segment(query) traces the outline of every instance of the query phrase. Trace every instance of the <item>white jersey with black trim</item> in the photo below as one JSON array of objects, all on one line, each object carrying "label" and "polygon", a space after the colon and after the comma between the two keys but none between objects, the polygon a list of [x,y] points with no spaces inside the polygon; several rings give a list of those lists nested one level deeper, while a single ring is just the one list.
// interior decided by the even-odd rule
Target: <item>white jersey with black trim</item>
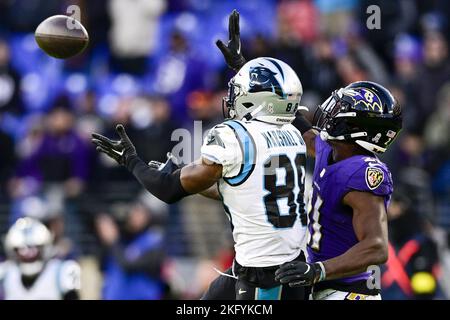
[{"label": "white jersey with black trim", "polygon": [[225,209],[230,219],[235,243],[236,261],[241,265],[249,267],[263,267],[276,266],[295,259],[301,252],[304,237],[306,233],[306,218],[304,200],[304,193],[306,146],[299,131],[290,124],[280,126],[255,120],[249,121],[241,121],[229,120],[211,129],[203,144],[201,151],[202,157],[219,164],[223,166],[222,178],[218,185]]},{"label": "white jersey with black trim", "polygon": [[9,261],[5,262],[1,267],[2,271],[1,284],[5,300],[61,300],[67,292],[80,289],[80,268],[77,262],[69,260],[65,261],[57,259],[51,259],[45,264],[44,268],[30,288],[26,288],[23,284],[21,277],[21,272],[19,267],[15,262]]}]

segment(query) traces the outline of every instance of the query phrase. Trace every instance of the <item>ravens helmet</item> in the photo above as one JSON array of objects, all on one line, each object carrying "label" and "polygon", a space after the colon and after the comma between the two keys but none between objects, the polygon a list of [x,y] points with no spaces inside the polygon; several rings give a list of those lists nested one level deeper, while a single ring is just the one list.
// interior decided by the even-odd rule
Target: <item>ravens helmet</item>
[{"label": "ravens helmet", "polygon": [[352,83],[346,87],[335,91],[332,94],[326,101],[319,106],[315,113],[313,122],[316,128],[320,130],[322,139],[327,140],[332,140],[354,142],[366,150],[377,153],[384,153],[399,133],[402,127],[402,114],[401,107],[389,91],[384,87],[376,83],[368,81],[360,81]]}]

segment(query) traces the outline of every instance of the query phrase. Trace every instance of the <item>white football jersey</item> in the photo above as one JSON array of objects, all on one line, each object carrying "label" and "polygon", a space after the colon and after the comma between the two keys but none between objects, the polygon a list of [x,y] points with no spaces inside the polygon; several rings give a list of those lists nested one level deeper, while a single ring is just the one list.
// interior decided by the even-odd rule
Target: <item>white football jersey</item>
[{"label": "white football jersey", "polygon": [[230,120],[212,128],[204,142],[201,151],[202,157],[219,164],[223,166],[222,178],[219,183],[219,191],[222,197],[225,210],[230,218],[235,243],[236,261],[243,266],[252,267],[261,267],[276,266],[295,259],[300,253],[306,231],[306,218],[303,194],[304,190],[306,151],[306,146],[299,131],[289,123],[282,126],[256,121],[240,121]]},{"label": "white football jersey", "polygon": [[24,287],[21,278],[21,272],[19,266],[15,263],[11,261],[7,261],[1,266],[2,270],[2,279],[1,283],[4,294],[5,300],[61,300],[64,294],[72,290],[80,290],[80,268],[77,262],[73,261],[64,261],[57,259],[53,259],[47,262],[43,270],[30,288]]}]

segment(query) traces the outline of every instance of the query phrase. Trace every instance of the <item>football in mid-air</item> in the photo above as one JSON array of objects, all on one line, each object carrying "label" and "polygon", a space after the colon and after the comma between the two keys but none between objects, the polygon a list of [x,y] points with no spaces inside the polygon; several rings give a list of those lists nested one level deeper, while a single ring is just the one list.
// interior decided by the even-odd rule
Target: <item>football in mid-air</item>
[{"label": "football in mid-air", "polygon": [[67,59],[82,52],[87,46],[89,42],[89,36],[83,25],[77,20],[71,17],[63,15],[56,15],[51,17],[50,17],[40,23],[35,32],[35,39],[40,48],[50,56],[61,59]]}]

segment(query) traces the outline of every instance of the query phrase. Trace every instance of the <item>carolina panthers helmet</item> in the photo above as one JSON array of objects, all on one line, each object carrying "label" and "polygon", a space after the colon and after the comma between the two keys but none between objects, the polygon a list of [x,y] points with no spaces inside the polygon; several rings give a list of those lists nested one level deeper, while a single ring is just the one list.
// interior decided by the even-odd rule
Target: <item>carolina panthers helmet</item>
[{"label": "carolina panthers helmet", "polygon": [[273,58],[265,57],[261,57],[247,62],[229,82],[229,87],[228,96],[223,99],[223,106],[224,117],[239,120],[244,119],[248,120],[255,119],[266,122],[281,125],[292,122],[299,107],[300,100],[303,93],[302,85],[297,75],[291,67],[282,61]]},{"label": "carolina panthers helmet", "polygon": [[7,255],[10,259],[18,264],[23,275],[28,276],[33,276],[39,274],[42,270],[46,262],[51,258],[53,237],[49,230],[40,222],[34,219],[26,217],[18,219],[10,228],[5,239],[5,247]]},{"label": "carolina panthers helmet", "polygon": [[320,130],[322,139],[354,142],[366,150],[377,153],[384,153],[398,135],[402,127],[402,111],[400,106],[396,100],[386,88],[376,83],[368,81],[358,81],[351,84],[344,88],[334,91],[330,97],[317,108],[313,122],[316,128]]}]

